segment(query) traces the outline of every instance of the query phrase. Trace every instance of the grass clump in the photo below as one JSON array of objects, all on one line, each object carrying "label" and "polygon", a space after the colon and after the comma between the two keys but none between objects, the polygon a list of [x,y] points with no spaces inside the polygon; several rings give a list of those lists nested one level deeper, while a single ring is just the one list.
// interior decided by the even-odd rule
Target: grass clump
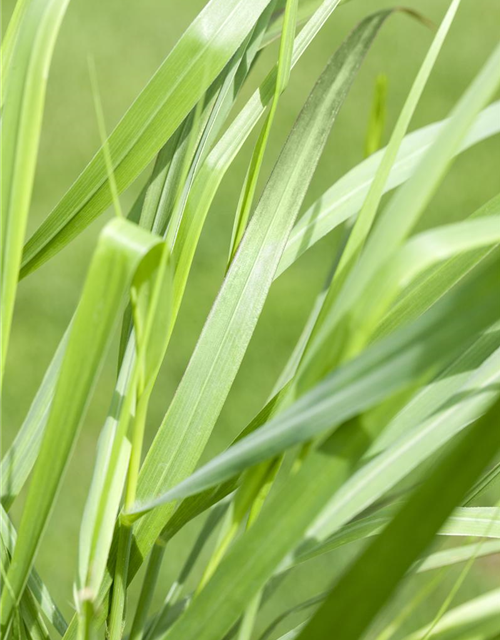
[{"label": "grass clump", "polygon": [[[332,185],[303,215],[299,214],[332,128],[364,60],[387,20],[422,17],[401,7],[368,14],[344,39],[315,83],[261,192],[258,187],[268,143],[292,70],[341,1],[210,0],[106,140],[95,69],[91,73],[102,147],[32,237],[25,241],[50,62],[57,34],[69,0],[19,0],[2,47],[2,385],[18,283],[71,243],[113,203],[116,216],[103,227],[95,247],[77,307],[23,423],[1,461],[1,633],[6,638],[34,638],[210,640],[264,638],[341,638],[401,636],[419,601],[429,597],[429,585],[396,613],[390,600],[423,574],[466,562],[452,595],[412,638],[469,637],[493,638],[500,633],[500,607],[493,591],[454,608],[453,597],[476,558],[499,553],[500,523],[491,489],[498,479],[500,354],[498,288],[500,228],[500,194],[452,224],[444,224],[437,211],[433,225],[422,233],[417,226],[458,153],[500,131],[500,103],[492,101],[500,84],[500,47],[495,49],[445,120],[408,133],[409,126],[461,2],[453,0],[435,33],[385,149],[380,148],[385,119],[386,81],[379,79],[366,142],[367,158]],[[344,238],[297,343],[265,405],[228,448],[201,463],[276,278],[333,229],[341,229]],[[240,190],[224,278],[184,374],[147,451],[143,444],[151,397],[169,347],[204,224],[223,177],[263,116],[263,122]],[[34,566],[102,368],[113,357],[111,345],[121,335],[115,388],[98,442],[91,484],[81,519],[73,598],[75,617],[66,621]],[[356,548],[353,561],[331,575],[329,589],[274,615],[266,628],[264,608],[285,577],[347,543]],[[174,536],[199,518],[199,533],[174,584],[159,583],[160,567]],[[230,120],[233,107],[259,55],[279,37],[277,61],[259,88]],[[124,217],[119,197],[153,163],[151,174],[135,204]],[[129,606],[129,586],[145,563],[136,607]],[[26,485],[26,497],[18,524],[8,513]],[[437,546],[451,536],[471,537],[467,544]],[[151,606],[158,593],[165,599],[159,611]],[[288,617],[300,613],[302,621],[293,627]]]}]

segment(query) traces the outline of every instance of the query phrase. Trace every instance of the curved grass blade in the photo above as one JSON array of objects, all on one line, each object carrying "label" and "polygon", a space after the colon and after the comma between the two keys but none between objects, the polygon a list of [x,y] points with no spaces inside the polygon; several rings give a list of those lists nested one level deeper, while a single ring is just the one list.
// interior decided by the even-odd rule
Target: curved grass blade
[{"label": "curved grass blade", "polygon": [[[399,449],[394,449],[394,464],[401,457],[401,470],[410,472],[423,459],[434,452],[439,446],[460,429],[467,425],[470,418],[479,417],[490,401],[500,371],[498,356],[492,354],[500,345],[500,336],[496,325],[478,338],[456,361],[442,372],[435,381],[426,387],[409,402],[406,408],[392,420],[370,450],[372,456],[391,446],[399,436],[408,432],[408,438],[401,440]],[[236,477],[223,484],[195,495],[183,502],[164,532],[166,540],[176,533],[185,523],[235,489],[238,481]],[[437,287],[431,282],[427,284],[432,299],[427,306],[433,303],[459,279],[456,274],[452,260],[444,264],[442,281]],[[240,440],[270,420],[276,411],[278,394],[236,439]],[[374,461],[374,476],[388,489],[391,485],[384,474]],[[355,509],[353,516],[360,511],[357,499],[347,500]],[[388,474],[395,473],[394,483],[401,478],[395,468],[387,470]],[[365,488],[372,487],[376,492],[377,483],[370,479]],[[477,214],[491,212],[490,206],[486,204]],[[422,286],[422,300],[426,301],[427,287]],[[435,420],[426,421],[435,412]],[[480,256],[474,255],[475,264]],[[388,461],[393,454],[388,451]],[[334,498],[333,512],[337,503]],[[375,500],[381,494],[375,493]],[[420,426],[414,433],[409,433]],[[380,463],[385,464],[381,458]]]},{"label": "curved grass blade", "polygon": [[[457,537],[470,537],[487,538],[492,542],[486,543],[482,541],[477,543],[440,551],[426,557],[416,565],[416,571],[423,572],[432,570],[445,566],[468,560],[477,552],[479,556],[498,553],[500,534],[500,520],[498,512],[495,508],[488,507],[468,508],[458,507],[437,534],[442,536]],[[395,508],[391,507],[373,515],[357,519],[343,527],[327,539],[297,553],[294,557],[293,563],[285,562],[276,573],[276,577],[281,575],[297,565],[331,552],[348,544],[355,543],[380,534],[385,529],[394,513]]]},{"label": "curved grass blade", "polygon": [[[229,390],[258,316],[258,309],[263,303],[280,255],[276,242],[283,245],[293,221],[293,211],[297,212],[328,132],[320,126],[327,122],[331,125],[359,63],[364,49],[361,45],[360,54],[347,56],[344,71],[331,86],[319,86],[314,100],[309,102],[287,144],[276,169],[262,198],[242,243],[242,247],[230,270],[209,321],[212,327],[204,331],[184,378],[157,439],[162,445],[153,443],[142,470],[139,482],[139,495],[147,495],[154,491],[154,483],[166,481],[172,483],[179,477],[187,475],[195,466],[224,398],[220,390],[220,381],[214,365],[213,345],[221,345],[228,351],[226,318],[233,324],[242,315],[248,336],[238,345],[239,356],[231,352],[231,361],[221,369],[225,375],[225,394]],[[171,516],[173,509],[168,505],[162,513],[158,510],[142,520],[136,529],[129,573],[132,577]],[[204,402],[210,402],[212,417],[207,420],[208,414],[198,406],[196,413],[192,414],[194,405],[190,396],[192,376],[203,381]],[[328,2],[318,16],[307,35],[312,38],[337,3]],[[203,422],[204,434],[189,428],[189,421],[179,420],[179,411],[189,414],[199,423]],[[267,271],[264,282],[258,260],[265,245],[272,246],[271,256],[266,257]],[[184,445],[182,460],[172,458],[174,465],[163,465],[164,451],[169,456],[178,449],[179,442]],[[328,69],[336,75],[347,51],[344,46],[342,57],[338,55]],[[249,313],[237,301],[242,292],[251,309],[252,323],[248,323]],[[211,372],[211,383],[217,386],[217,395],[213,394],[205,383],[207,378],[207,366]],[[101,589],[101,597],[105,596],[111,580],[108,574]],[[74,637],[76,629],[73,623],[68,631],[67,638]],[[253,287],[249,289],[245,282],[250,274],[253,278]],[[283,193],[287,194],[277,209],[273,208]],[[184,433],[189,433],[190,450],[184,438]],[[177,272],[181,271],[174,249],[174,261],[177,265]],[[296,170],[290,173],[288,165],[291,160]],[[297,162],[297,146],[303,162]],[[158,466],[155,461],[162,457],[162,465]],[[197,360],[202,360],[205,364],[201,369]],[[171,421],[175,428],[165,429]],[[306,171],[300,171],[302,163],[306,165]],[[273,216],[268,215],[268,206],[273,212]],[[233,304],[238,314],[233,316]],[[372,28],[378,21],[373,17]],[[223,309],[216,314],[217,305]],[[272,232],[266,237],[266,228]],[[174,315],[177,302],[174,297]],[[174,296],[177,287],[174,280]],[[323,93],[329,97],[325,102]],[[250,248],[243,250],[246,243]],[[225,301],[233,298],[230,304]]]},{"label": "curved grass blade", "polygon": [[396,252],[374,276],[370,289],[372,294],[369,298],[361,299],[350,312],[351,334],[351,352],[357,353],[370,338],[392,302],[396,299],[399,293],[407,290],[418,277],[437,264],[463,254],[486,247],[492,247],[500,242],[500,200],[498,199],[498,208],[492,213],[497,214],[435,228],[412,237],[400,250]]},{"label": "curved grass blade", "polygon": [[[468,252],[450,259],[425,273],[404,291],[393,307],[389,311],[375,331],[373,339],[377,339],[389,333],[402,323],[410,321],[422,313],[434,303],[493,252],[498,250],[498,245]],[[473,220],[497,214],[500,210],[500,194],[498,194],[469,217],[468,220]]]},{"label": "curved grass blade", "polygon": [[[374,456],[390,446],[402,435],[408,434],[408,438],[402,439],[398,449],[394,448],[394,455],[388,450],[387,459],[396,461],[401,457],[401,469],[405,475],[412,470],[423,460],[467,424],[469,420],[479,416],[487,408],[500,375],[500,353],[492,355],[500,346],[499,326],[495,325],[483,334],[431,383],[415,396],[407,405],[389,424],[370,450],[370,455]],[[238,476],[226,482],[184,500],[162,534],[166,542],[190,520],[233,491],[238,486]],[[277,394],[237,438],[236,443],[272,419],[276,413],[280,394]],[[376,499],[402,477],[396,469],[387,468],[388,474],[396,474],[392,484],[380,470],[385,463],[385,456],[380,459],[380,467],[375,460],[373,476],[379,479],[385,489],[379,494],[370,472],[366,488],[372,487],[375,492],[372,500]],[[362,510],[352,493],[347,503],[354,508],[351,518]],[[363,471],[353,481],[362,483]],[[338,504],[335,498],[331,506],[333,514]],[[434,415],[435,420],[426,420]]]},{"label": "curved grass blade", "polygon": [[[194,254],[208,211],[223,178],[232,162],[271,101],[276,83],[276,69],[273,69],[240,112],[208,156],[191,188],[184,213],[172,252],[176,268],[174,282],[174,316],[176,314],[183,296]],[[292,69],[338,5],[340,0],[325,0],[295,39],[291,64]]]},{"label": "curved grass blade", "polygon": [[[270,0],[256,0],[250,3],[245,0],[211,0],[190,26],[108,138],[109,151],[114,163],[113,171],[119,193],[133,182],[182,123],[246,38]],[[105,210],[112,201],[102,148],[26,245],[21,272],[22,278],[38,267],[59,251]]]},{"label": "curved grass blade", "polygon": [[64,356],[59,377],[22,517],[17,540],[8,574],[14,597],[7,590],[2,593],[1,623],[3,630],[8,626],[16,601],[22,593],[65,469],[107,349],[110,343],[122,305],[123,298],[130,289],[134,274],[144,258],[156,247],[161,247],[160,240],[125,220],[116,219],[107,225],[101,235],[90,269],[80,303],[73,324]]},{"label": "curved grass blade", "polygon": [[28,6],[21,10],[23,15],[19,25],[17,36],[13,36],[12,51],[1,119],[1,151],[2,155],[1,170],[1,232],[2,242],[1,265],[1,333],[2,354],[1,369],[3,375],[16,294],[19,270],[35,171],[45,98],[46,87],[52,55],[59,28],[69,0],[32,0]]},{"label": "curved grass blade", "polygon": [[390,172],[394,164],[399,149],[419,101],[459,6],[461,0],[452,0],[448,10],[421,66],[398,118],[389,142],[370,188],[349,238],[331,287],[326,300],[322,314],[327,314],[350,271],[360,255],[374,221]]},{"label": "curved grass blade", "polygon": [[[254,62],[273,7],[272,1],[262,14],[251,32],[202,99],[162,150],[158,156],[141,214],[141,225],[160,235],[165,234],[176,201],[181,195],[182,210],[193,182],[225,120]],[[183,184],[182,177],[185,167],[189,167],[189,173]],[[201,110],[200,117],[195,118],[197,110]]]}]

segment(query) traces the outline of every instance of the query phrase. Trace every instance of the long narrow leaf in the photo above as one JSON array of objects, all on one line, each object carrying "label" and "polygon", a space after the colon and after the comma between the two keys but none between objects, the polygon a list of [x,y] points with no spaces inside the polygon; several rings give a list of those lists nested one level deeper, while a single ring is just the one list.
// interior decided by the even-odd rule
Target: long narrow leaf
[{"label": "long narrow leaf", "polygon": [[125,295],[129,292],[133,276],[143,259],[156,247],[161,246],[158,238],[121,219],[114,219],[103,231],[86,282],[81,302],[75,317],[64,356],[59,377],[22,517],[8,577],[13,592],[6,590],[2,593],[1,623],[3,630],[7,627],[17,600],[21,595],[50,513],[79,428],[82,422],[108,346],[111,340]]},{"label": "long narrow leaf", "polygon": [[2,109],[1,126],[1,151],[2,155],[1,170],[1,219],[2,243],[1,252],[1,333],[2,353],[1,370],[4,370],[20,265],[34,178],[48,76],[53,50],[61,22],[69,0],[33,0],[28,6],[21,10],[23,14],[18,33],[14,38],[9,72],[5,89],[5,103]]}]

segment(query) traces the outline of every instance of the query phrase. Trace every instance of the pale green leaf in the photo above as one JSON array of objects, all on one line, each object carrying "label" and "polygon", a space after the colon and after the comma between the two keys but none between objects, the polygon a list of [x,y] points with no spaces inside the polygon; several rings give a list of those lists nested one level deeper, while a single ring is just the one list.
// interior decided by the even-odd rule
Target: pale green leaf
[{"label": "pale green leaf", "polygon": [[[40,449],[19,528],[18,537],[8,575],[16,599],[20,597],[24,587],[51,510],[74,444],[77,433],[81,425],[107,349],[110,343],[126,295],[130,290],[134,274],[143,259],[148,257],[149,252],[161,246],[158,238],[121,219],[116,219],[107,225],[102,233],[93,259],[79,306],[71,329]],[[9,624],[15,602],[8,590],[2,593],[1,623],[3,629]]]},{"label": "pale green leaf", "polygon": [[69,0],[32,0],[27,7],[20,6],[22,18],[16,30],[18,35],[12,36],[10,60],[0,124],[2,161],[1,166],[1,242],[1,331],[2,353],[1,370],[3,375],[17,287],[18,276],[35,172],[47,83],[52,55],[60,25]]}]

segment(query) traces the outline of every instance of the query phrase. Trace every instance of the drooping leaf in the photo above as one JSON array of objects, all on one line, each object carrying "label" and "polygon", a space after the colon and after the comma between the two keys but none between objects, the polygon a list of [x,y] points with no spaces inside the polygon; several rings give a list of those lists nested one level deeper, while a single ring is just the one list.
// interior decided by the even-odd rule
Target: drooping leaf
[{"label": "drooping leaf", "polygon": [[[433,407],[425,393],[411,405],[392,434],[402,431],[401,437],[397,438],[379,454],[358,469],[335,496],[326,504],[321,515],[309,528],[306,540],[321,541],[327,538],[377,500],[426,460],[475,419],[479,418],[495,399],[496,385],[500,375],[500,353],[498,349],[462,384],[452,388],[447,400]],[[461,370],[474,351],[473,347],[467,356],[459,358],[443,376],[442,381]],[[387,434],[391,432],[394,426],[388,425]],[[394,424],[398,423],[399,416],[395,417]],[[376,450],[376,442],[372,450]]]}]

